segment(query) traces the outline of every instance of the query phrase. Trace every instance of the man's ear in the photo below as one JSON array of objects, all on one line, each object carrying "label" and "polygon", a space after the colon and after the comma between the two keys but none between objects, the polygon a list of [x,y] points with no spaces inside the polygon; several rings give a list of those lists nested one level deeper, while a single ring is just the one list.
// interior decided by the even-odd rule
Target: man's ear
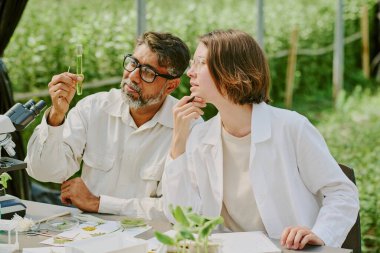
[{"label": "man's ear", "polygon": [[172,93],[179,85],[181,80],[180,78],[175,78],[177,79],[169,80],[168,79],[166,90],[166,94],[168,95]]}]

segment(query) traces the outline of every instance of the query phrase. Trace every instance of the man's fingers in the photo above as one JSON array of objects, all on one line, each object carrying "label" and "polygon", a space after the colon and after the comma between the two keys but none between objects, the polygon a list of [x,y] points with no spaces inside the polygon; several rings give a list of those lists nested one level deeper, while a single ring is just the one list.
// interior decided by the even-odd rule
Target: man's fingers
[{"label": "man's fingers", "polygon": [[51,92],[55,92],[61,90],[63,90],[69,92],[74,89],[75,89],[75,86],[74,85],[70,85],[65,83],[60,83],[62,82],[58,83],[48,88]]},{"label": "man's fingers", "polygon": [[61,82],[62,83],[71,84],[75,84],[76,83],[78,79],[76,74],[71,73],[67,72],[57,75],[53,76],[53,77],[49,85],[53,85]]},{"label": "man's fingers", "polygon": [[71,94],[67,91],[63,90],[58,90],[54,92],[53,91],[52,97],[57,98],[66,98]]},{"label": "man's fingers", "polygon": [[71,200],[69,194],[70,193],[66,190],[67,191],[61,191],[61,197],[60,195],[61,201],[62,203],[68,205],[72,204],[71,203]]}]

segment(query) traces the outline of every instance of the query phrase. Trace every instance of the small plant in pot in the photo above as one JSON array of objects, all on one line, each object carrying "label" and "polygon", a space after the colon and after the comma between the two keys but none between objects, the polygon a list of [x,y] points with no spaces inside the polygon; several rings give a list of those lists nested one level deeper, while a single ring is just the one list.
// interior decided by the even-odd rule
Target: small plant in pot
[{"label": "small plant in pot", "polygon": [[0,196],[4,196],[6,193],[7,184],[8,180],[12,179],[10,175],[8,173],[4,172],[1,174],[0,175]]},{"label": "small plant in pot", "polygon": [[176,222],[173,228],[177,233],[172,237],[157,231],[155,233],[156,238],[162,243],[167,246],[167,252],[185,253],[216,253],[221,252],[221,247],[220,243],[209,240],[209,236],[216,226],[223,223],[224,221],[222,217],[207,217],[199,215],[193,212],[191,208],[183,208],[179,206],[174,208],[170,205],[171,212]]}]

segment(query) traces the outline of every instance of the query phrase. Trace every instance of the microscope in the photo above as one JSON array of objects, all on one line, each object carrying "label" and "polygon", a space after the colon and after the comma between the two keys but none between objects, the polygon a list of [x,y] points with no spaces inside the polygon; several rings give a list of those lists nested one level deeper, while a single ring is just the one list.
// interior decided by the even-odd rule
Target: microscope
[{"label": "microscope", "polygon": [[[0,115],[0,173],[24,169],[28,166],[25,162],[10,157],[15,156],[15,150],[14,152],[15,144],[11,138],[11,133],[15,131],[20,131],[27,127],[39,114],[43,110],[46,104],[42,99],[36,104],[32,99],[24,104],[18,103],[16,104],[3,115]],[[16,197],[0,192],[0,205],[1,219],[11,219],[16,213],[22,217],[24,217],[26,212],[26,206]],[[4,148],[9,157],[1,157],[1,149]]]}]

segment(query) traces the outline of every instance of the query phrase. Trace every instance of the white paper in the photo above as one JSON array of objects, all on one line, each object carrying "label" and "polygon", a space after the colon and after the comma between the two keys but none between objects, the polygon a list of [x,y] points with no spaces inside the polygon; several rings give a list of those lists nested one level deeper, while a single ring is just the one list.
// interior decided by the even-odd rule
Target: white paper
[{"label": "white paper", "polygon": [[65,253],[65,248],[59,247],[40,247],[38,248],[24,248],[22,252],[25,253]]},{"label": "white paper", "polygon": [[264,233],[259,231],[253,232],[244,232],[224,233],[220,233],[211,235],[212,239],[220,240],[222,244],[222,252],[225,253],[246,252],[255,253],[281,253],[281,251]]},{"label": "white paper", "polygon": [[146,240],[131,237],[120,231],[97,238],[93,238],[66,244],[65,247],[67,249],[67,253],[105,253],[118,252],[141,253],[147,253],[147,244]]}]

